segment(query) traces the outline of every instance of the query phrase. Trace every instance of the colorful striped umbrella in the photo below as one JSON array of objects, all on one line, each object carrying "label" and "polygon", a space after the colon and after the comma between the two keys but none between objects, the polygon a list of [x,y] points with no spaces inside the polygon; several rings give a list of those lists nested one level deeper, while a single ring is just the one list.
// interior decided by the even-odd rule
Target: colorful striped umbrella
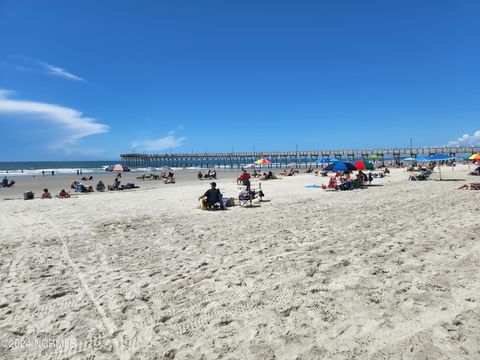
[{"label": "colorful striped umbrella", "polygon": [[472,160],[480,160],[480,153],[477,153],[472,155],[467,159]]},{"label": "colorful striped umbrella", "polygon": [[262,165],[268,165],[272,164],[272,161],[268,160],[270,159],[263,158],[261,159],[260,159],[254,162],[257,164]]}]

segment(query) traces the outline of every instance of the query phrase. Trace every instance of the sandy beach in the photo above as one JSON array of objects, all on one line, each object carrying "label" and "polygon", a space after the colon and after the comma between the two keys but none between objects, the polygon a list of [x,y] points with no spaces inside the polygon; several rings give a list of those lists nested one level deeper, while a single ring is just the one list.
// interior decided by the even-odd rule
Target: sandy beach
[{"label": "sandy beach", "polygon": [[[38,193],[45,185],[41,178],[19,179],[15,189],[1,189],[1,203],[0,224],[1,228],[0,359],[407,359],[480,359],[480,295],[479,192],[456,190],[459,185],[477,180],[467,175],[466,165],[454,169],[442,168],[442,182],[436,172],[429,181],[410,182],[404,169],[393,169],[389,177],[374,180],[373,186],[361,190],[330,192],[303,186],[324,183],[329,179],[306,174],[262,182],[265,201],[248,208],[234,207],[224,211],[211,212],[199,210],[197,198],[208,189],[208,183],[180,173],[176,185],[135,181],[142,187],[136,190],[80,195],[65,199],[20,201],[23,190],[33,188]],[[235,174],[219,174],[218,184],[224,196],[238,196]],[[66,187],[74,179],[57,177],[46,181],[53,194]],[[124,174],[123,182],[139,174]],[[112,174],[104,174],[105,180],[111,182]]]}]

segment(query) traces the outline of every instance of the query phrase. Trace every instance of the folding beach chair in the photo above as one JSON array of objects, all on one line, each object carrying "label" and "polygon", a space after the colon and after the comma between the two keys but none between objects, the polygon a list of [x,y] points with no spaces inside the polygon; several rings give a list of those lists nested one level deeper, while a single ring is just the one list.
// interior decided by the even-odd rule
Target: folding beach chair
[{"label": "folding beach chair", "polygon": [[254,199],[259,198],[261,202],[263,200],[264,194],[261,187],[261,183],[259,183],[259,185],[258,189],[254,189],[250,187],[250,189],[249,190],[247,186],[241,186],[239,187],[240,191],[238,199],[240,207],[244,207],[248,205],[250,206],[254,205],[252,204]]},{"label": "folding beach chair", "polygon": [[470,190],[480,190],[480,183],[471,183],[470,186]]}]

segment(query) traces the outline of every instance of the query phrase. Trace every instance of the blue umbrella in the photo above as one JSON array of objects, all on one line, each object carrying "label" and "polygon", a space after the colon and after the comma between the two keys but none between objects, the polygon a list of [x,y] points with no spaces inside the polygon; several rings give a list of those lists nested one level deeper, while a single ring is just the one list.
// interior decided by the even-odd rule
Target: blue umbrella
[{"label": "blue umbrella", "polygon": [[433,161],[438,161],[451,160],[455,158],[449,155],[443,154],[435,154],[430,156],[429,159]]},{"label": "blue umbrella", "polygon": [[352,171],[356,170],[355,165],[354,167],[351,163],[339,161],[338,162],[328,165],[325,169],[325,170],[332,171],[341,171],[343,172],[348,171]]},{"label": "blue umbrella", "polygon": [[431,161],[431,159],[424,156],[419,156],[421,157],[417,157],[416,160],[418,162],[426,162]]}]

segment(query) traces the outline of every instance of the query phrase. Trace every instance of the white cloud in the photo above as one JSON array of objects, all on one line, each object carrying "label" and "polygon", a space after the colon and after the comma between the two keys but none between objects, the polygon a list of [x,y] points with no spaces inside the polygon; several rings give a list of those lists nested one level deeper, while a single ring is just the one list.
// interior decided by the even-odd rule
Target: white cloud
[{"label": "white cloud", "polygon": [[46,74],[59,77],[70,80],[83,82],[87,82],[85,79],[70,72],[65,69],[55,65],[50,64],[46,62],[36,59],[24,56],[11,56],[10,59],[13,65],[16,69],[24,71],[34,71],[46,73]]},{"label": "white cloud", "polygon": [[73,146],[81,139],[89,136],[108,132],[109,128],[107,125],[98,123],[91,117],[87,117],[81,112],[77,110],[59,105],[23,100],[11,99],[10,95],[14,92],[0,88],[0,122],[2,119],[2,115],[23,116],[36,121],[47,121],[61,126],[62,139],[50,146],[55,149],[62,149],[68,152],[76,150]]},{"label": "white cloud", "polygon": [[73,74],[62,68],[46,63],[40,62],[42,66],[46,69],[48,73],[55,76],[62,77],[69,80],[79,81],[86,82],[86,80],[80,77]]},{"label": "white cloud", "polygon": [[455,140],[449,142],[447,146],[470,146],[479,145],[480,143],[480,130],[478,130],[473,133],[473,135],[465,134]]},{"label": "white cloud", "polygon": [[169,132],[167,136],[155,140],[151,140],[137,141],[132,143],[132,147],[141,151],[161,151],[180,147],[186,139],[185,137],[176,137],[174,132]]}]

